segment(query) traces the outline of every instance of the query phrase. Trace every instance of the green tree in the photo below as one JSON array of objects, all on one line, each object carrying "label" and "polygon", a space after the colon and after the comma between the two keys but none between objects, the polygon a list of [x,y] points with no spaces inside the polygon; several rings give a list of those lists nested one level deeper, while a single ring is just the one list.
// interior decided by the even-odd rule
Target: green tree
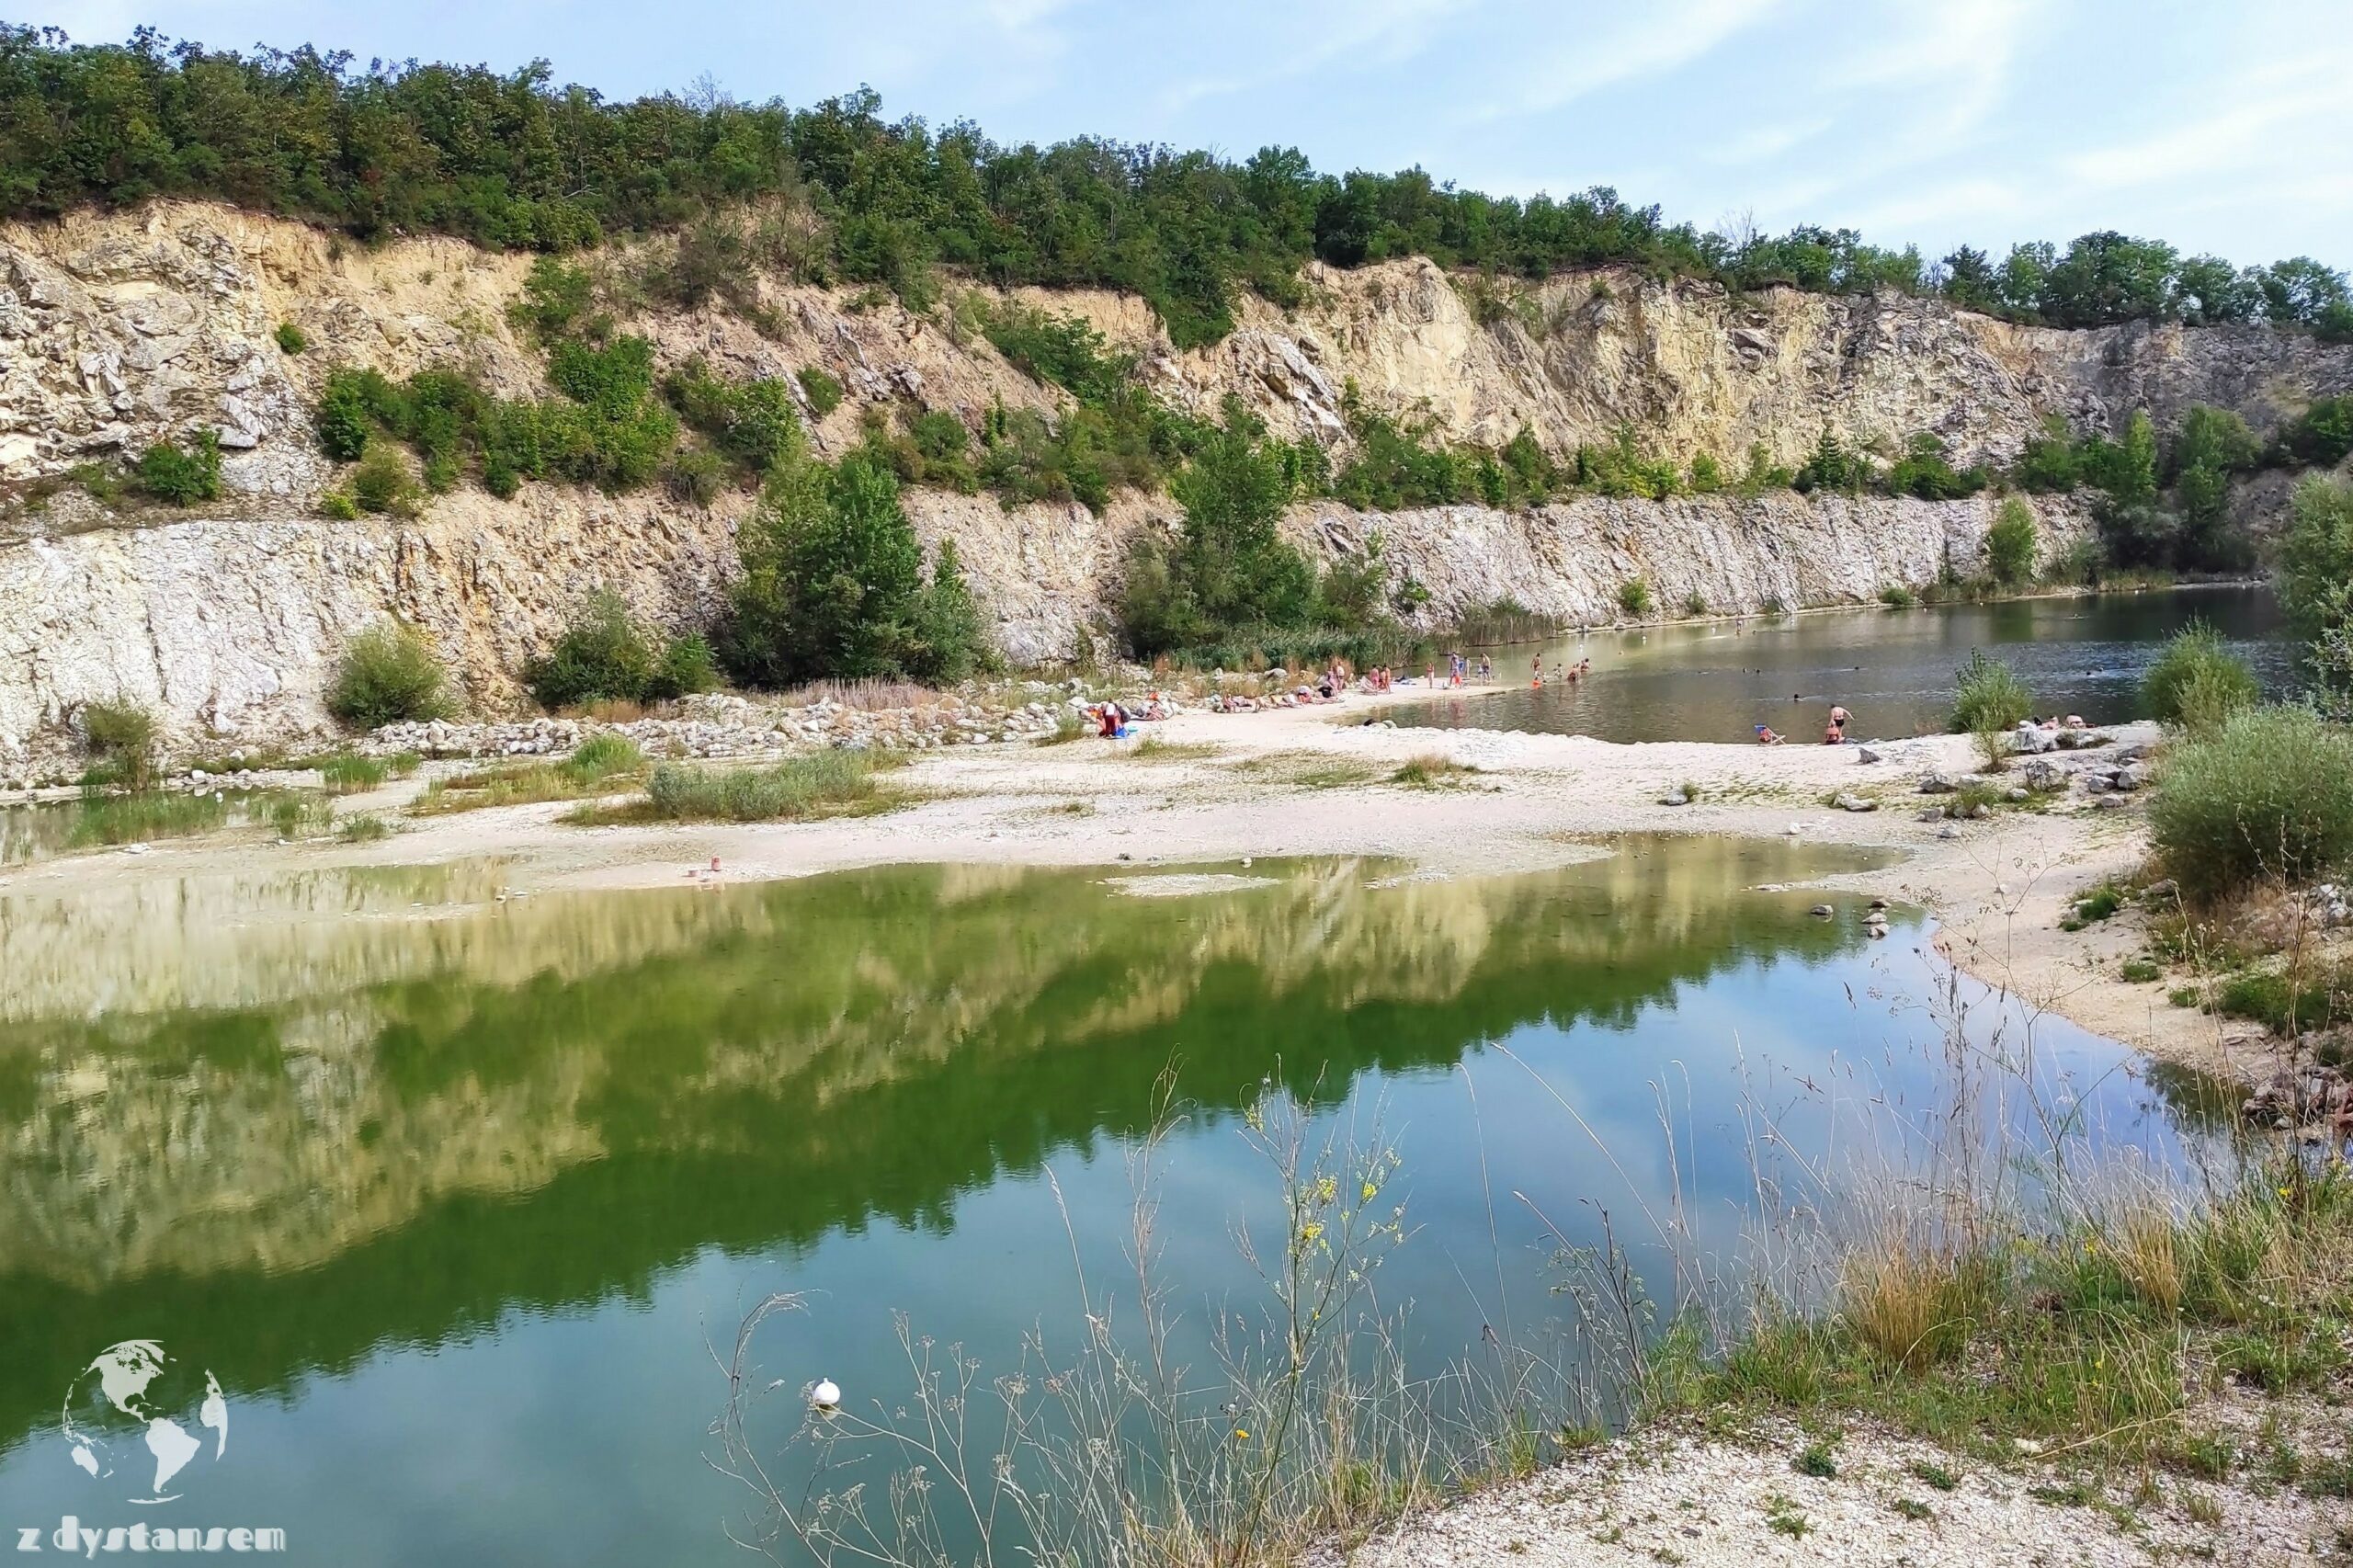
[{"label": "green tree", "polygon": [[1988,529],[1985,545],[1988,570],[1997,583],[2012,587],[2031,578],[2039,550],[2039,529],[2032,507],[2021,498],[2013,496],[2003,499]]},{"label": "green tree", "polygon": [[822,676],[856,677],[907,674],[914,619],[922,581],[921,550],[902,507],[898,481],[881,457],[861,448],[831,467],[803,458],[774,470],[760,503],[738,533],[743,575],[731,593],[731,615],[720,643],[722,660],[743,684],[778,688]]},{"label": "green tree", "polygon": [[1267,441],[1262,423],[1236,401],[1228,401],[1223,422],[1204,438],[1190,465],[1172,482],[1171,490],[1185,512],[1179,560],[1200,612],[1218,627],[1302,625],[1312,603],[1313,577],[1303,556],[1279,536],[1279,520],[1296,494],[1296,476],[1277,444]]},{"label": "green tree", "polygon": [[1819,436],[1814,449],[1794,475],[1794,488],[1806,493],[1816,491],[1859,492],[1870,479],[1870,466],[1868,459],[1848,450],[1836,434],[1826,429]]},{"label": "green tree", "polygon": [[2134,411],[2121,437],[2114,442],[2097,439],[2083,444],[2083,469],[2085,480],[2105,492],[2114,504],[2128,506],[2154,502],[2157,494],[2158,450],[2154,424],[2145,409]]},{"label": "green tree", "polygon": [[995,662],[983,619],[962,572],[960,554],[953,539],[940,540],[929,581],[917,596],[913,619],[913,635],[907,659],[909,673],[922,679],[942,684],[961,681]]}]

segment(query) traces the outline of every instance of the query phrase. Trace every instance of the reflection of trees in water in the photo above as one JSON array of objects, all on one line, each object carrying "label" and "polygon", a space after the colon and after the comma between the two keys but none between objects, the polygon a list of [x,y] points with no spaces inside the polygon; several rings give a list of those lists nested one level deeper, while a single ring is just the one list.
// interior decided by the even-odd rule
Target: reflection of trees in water
[{"label": "reflection of trees in water", "polygon": [[[1820,853],[1679,839],[1554,875],[1374,887],[1355,862],[1297,866],[1276,886],[1211,898],[1131,898],[1090,874],[909,867],[733,892],[545,899],[466,922],[376,922],[354,960],[299,925],[256,926],[250,964],[288,963],[295,978],[253,981],[270,1006],[0,1024],[0,1340],[31,1349],[112,1319],[110,1296],[246,1346],[238,1386],[278,1389],[301,1367],[343,1365],[382,1340],[439,1341],[517,1307],[553,1307],[647,1290],[654,1272],[701,1247],[801,1246],[872,1218],[945,1228],[956,1194],[1097,1137],[1142,1131],[1163,1069],[1179,1061],[1184,1093],[1213,1111],[1230,1110],[1271,1074],[1299,1093],[1339,1096],[1358,1074],[1449,1064],[1466,1049],[1531,1021],[1629,1023],[1642,1006],[1731,964],[1787,952],[1818,961],[1854,937],[1798,915],[1796,900],[1735,897],[1739,887],[1824,869]],[[386,978],[303,994],[305,984],[357,964]],[[572,955],[533,973],[516,953]]]}]

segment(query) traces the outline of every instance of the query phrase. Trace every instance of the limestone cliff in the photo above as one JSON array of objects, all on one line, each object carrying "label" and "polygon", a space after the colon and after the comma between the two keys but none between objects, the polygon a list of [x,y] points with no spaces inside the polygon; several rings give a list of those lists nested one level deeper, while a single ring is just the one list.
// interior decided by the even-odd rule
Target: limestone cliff
[{"label": "limestone cliff", "polygon": [[[512,670],[544,644],[577,597],[601,583],[671,624],[707,619],[723,589],[743,497],[710,507],[533,484],[510,504],[471,492],[440,498],[415,522],[321,520],[315,500],[332,476],[309,431],[309,410],[328,369],[360,362],[394,373],[455,362],[508,395],[543,391],[541,362],[506,324],[529,263],[439,238],[361,248],[301,225],[202,204],[163,203],[0,232],[0,770],[95,698],[151,702],[176,731],[271,736],[313,727],[326,664],[350,630],[390,609],[428,628],[485,706],[512,699]],[[1936,430],[1961,460],[2009,457],[2049,413],[2107,427],[2144,404],[2163,418],[2194,400],[2227,404],[2266,428],[2313,393],[2353,388],[2353,351],[2260,330],[2137,326],[2076,333],[2022,328],[1903,296],[1826,298],[1778,289],[1749,295],[1613,271],[1563,278],[1484,307],[1428,263],[1399,261],[1346,273],[1311,267],[1305,304],[1288,314],[1249,301],[1236,332],[1208,349],[1174,351],[1141,301],[1092,292],[1034,297],[1098,324],[1168,403],[1207,414],[1231,395],[1346,458],[1343,388],[1456,442],[1500,443],[1524,426],[1558,454],[1630,426],[1657,452],[1738,460],[1755,442],[1792,461],[1826,428],[1861,444]],[[1584,499],[1521,516],[1456,507],[1376,519],[1319,505],[1292,518],[1302,540],[1336,553],[1381,528],[1395,562],[1433,590],[1430,615],[1503,596],[1577,619],[1607,619],[1623,579],[1641,574],[1671,608],[1695,596],[1720,610],[1859,601],[1977,559],[1986,506],[1776,497],[1645,503]],[[920,316],[897,303],[760,278],[758,328],[741,311],[640,312],[627,321],[671,364],[697,353],[729,376],[827,369],[851,395],[812,427],[821,451],[847,448],[867,406],[909,403],[977,420],[993,403],[1051,410],[1063,395],[1015,370],[950,308]],[[1009,658],[1034,664],[1072,656],[1099,627],[1128,530],[1174,520],[1165,499],[1127,496],[1098,517],[1073,506],[1003,509],[991,498],[918,493],[909,506],[926,541],[955,536]],[[74,490],[40,494],[71,467],[205,430],[221,437],[229,497],[185,514],[112,513]],[[287,355],[273,337],[282,322],[301,328],[310,350]],[[2046,506],[2046,536],[2063,540],[2080,519]]]}]

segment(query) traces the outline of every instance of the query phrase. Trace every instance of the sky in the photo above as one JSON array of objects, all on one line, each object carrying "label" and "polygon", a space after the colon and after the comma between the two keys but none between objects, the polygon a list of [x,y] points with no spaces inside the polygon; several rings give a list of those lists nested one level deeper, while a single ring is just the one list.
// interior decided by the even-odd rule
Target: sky
[{"label": "sky", "polygon": [[439,0],[362,6],[315,0],[84,0],[18,11],[85,41],[118,41],[142,22],[218,47],[311,42],[368,58],[443,60],[511,69],[536,59],[611,97],[689,88],[706,75],[734,98],[806,103],[870,84],[890,115],[974,119],[1002,142],[1087,135],[1212,149],[1238,159],[1267,144],[1298,146],[1323,170],[1421,168],[1463,187],[1521,196],[1604,185],[1702,228],[1823,223],[1928,254],[2114,228],[2252,264],[2300,254],[2353,266],[2353,30],[2347,0],[902,0],[754,6],[725,0]]}]

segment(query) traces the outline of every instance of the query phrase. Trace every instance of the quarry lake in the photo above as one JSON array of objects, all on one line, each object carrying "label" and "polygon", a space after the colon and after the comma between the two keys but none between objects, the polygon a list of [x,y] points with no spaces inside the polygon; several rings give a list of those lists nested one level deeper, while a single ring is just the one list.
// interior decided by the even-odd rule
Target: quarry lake
[{"label": "quarry lake", "polygon": [[[1883,939],[1868,934],[1863,896],[1787,885],[1876,863],[1862,850],[1715,839],[1631,839],[1563,870],[1442,881],[1371,859],[1079,871],[915,866],[739,888],[505,898],[502,865],[51,882],[0,896],[0,1525],[245,1525],[286,1529],[291,1560],[326,1564],[736,1562],[757,1501],[712,1467],[738,1323],[772,1291],[806,1293],[751,1339],[749,1429],[790,1494],[886,1483],[904,1453],[786,1447],[812,1381],[835,1380],[847,1411],[886,1419],[914,1398],[910,1354],[971,1358],[977,1404],[1023,1367],[1067,1365],[1087,1335],[1133,1332],[1140,1188],[1171,1358],[1206,1420],[1239,1424],[1260,1393],[1231,1345],[1272,1309],[1257,1266],[1283,1252],[1285,1185],[1263,1146],[1284,1127],[1392,1154],[1364,1204],[1402,1231],[1373,1292],[1404,1367],[1417,1379],[1531,1343],[1569,1371],[1592,1351],[1567,1287],[1577,1256],[1614,1236],[1654,1301],[1752,1263],[1772,1225],[1836,1225],[1838,1182],[1926,1159],[1965,1160],[1985,1127],[2062,1106],[2085,1137],[2185,1159],[2207,1136],[2188,1090],[2153,1084],[2119,1047],[1992,999],[1934,957],[1926,921],[1897,907]],[[141,1433],[83,1397],[92,1359],[130,1340],[157,1341],[194,1397],[217,1379],[228,1431],[172,1477],[173,1501],[136,1507],[155,1466]],[[197,1408],[155,1396],[140,1413],[199,1432]]]},{"label": "quarry lake", "polygon": [[[2225,585],[1885,610],[1835,611],[1557,638],[1549,643],[1490,649],[1498,692],[1444,697],[1389,713],[1400,724],[1586,734],[1614,743],[1745,740],[1761,722],[1797,741],[1818,741],[1829,705],[1841,702],[1854,713],[1853,737],[1891,739],[1945,728],[1957,669],[1975,649],[2012,665],[2045,712],[2079,713],[2095,725],[2138,718],[2141,676],[2172,634],[2199,619],[2218,629],[2277,696],[2290,687],[2296,653],[2268,588]],[[1581,659],[1592,660],[1592,676],[1572,685],[1555,673]],[[1544,687],[1531,687],[1531,660],[1540,655],[1548,676]]]}]

